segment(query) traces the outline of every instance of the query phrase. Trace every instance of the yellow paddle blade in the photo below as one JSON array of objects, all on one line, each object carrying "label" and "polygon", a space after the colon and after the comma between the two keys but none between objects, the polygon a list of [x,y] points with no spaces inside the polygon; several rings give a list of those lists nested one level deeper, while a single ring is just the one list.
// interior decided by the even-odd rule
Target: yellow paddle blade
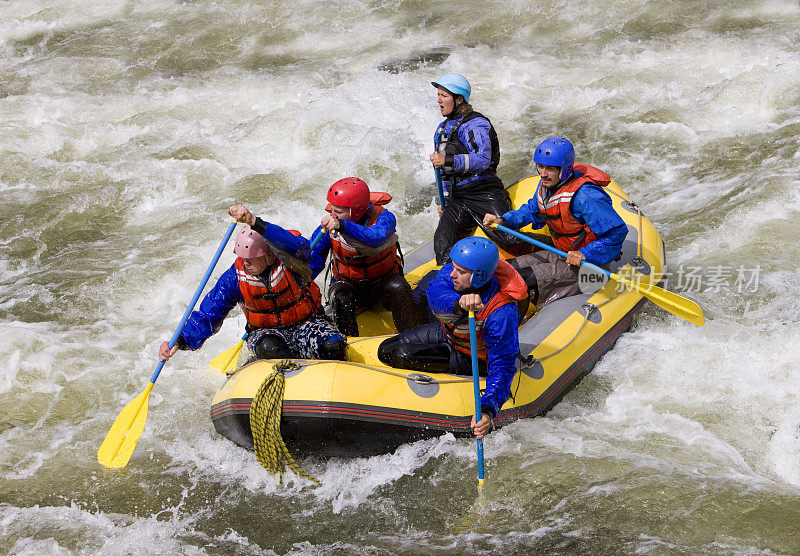
[{"label": "yellow paddle blade", "polygon": [[705,321],[702,309],[694,302],[673,292],[664,289],[658,286],[643,282],[633,281],[614,273],[609,273],[610,278],[624,284],[628,287],[640,293],[657,305],[667,311],[687,321],[699,326],[704,325]]},{"label": "yellow paddle blade", "polygon": [[144,391],[125,406],[118,416],[98,451],[97,457],[100,464],[110,468],[120,468],[126,466],[132,454],[144,429],[148,410],[148,398],[153,386],[152,382],[147,385]]},{"label": "yellow paddle blade", "polygon": [[239,361],[239,357],[241,352],[241,346],[239,351],[235,353],[224,370],[220,372],[227,374],[229,374],[236,370]]},{"label": "yellow paddle blade", "polygon": [[244,340],[240,339],[235,345],[213,358],[210,364],[211,367],[220,371],[221,372],[227,372],[228,369],[233,362],[238,360],[239,355],[243,346]]}]

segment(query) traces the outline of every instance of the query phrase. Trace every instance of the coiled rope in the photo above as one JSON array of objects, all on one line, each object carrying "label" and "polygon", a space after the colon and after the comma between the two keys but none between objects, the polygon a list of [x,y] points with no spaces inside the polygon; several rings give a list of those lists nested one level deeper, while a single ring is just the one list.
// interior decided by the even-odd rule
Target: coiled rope
[{"label": "coiled rope", "polygon": [[284,470],[287,466],[297,474],[321,484],[319,480],[304,471],[296,462],[283,441],[280,431],[280,423],[285,384],[284,370],[300,368],[298,364],[288,359],[284,359],[273,364],[273,370],[263,381],[252,401],[250,411],[250,424],[258,463],[269,472],[279,474],[281,483]]}]

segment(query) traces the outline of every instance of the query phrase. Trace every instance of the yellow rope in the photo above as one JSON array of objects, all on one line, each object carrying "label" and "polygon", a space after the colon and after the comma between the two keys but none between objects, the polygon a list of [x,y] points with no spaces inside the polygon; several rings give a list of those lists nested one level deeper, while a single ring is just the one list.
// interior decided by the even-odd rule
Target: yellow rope
[{"label": "yellow rope", "polygon": [[253,399],[250,410],[250,422],[255,450],[259,464],[271,473],[279,473],[281,484],[283,472],[287,466],[297,474],[308,478],[321,485],[320,481],[303,470],[296,462],[288,450],[281,436],[280,429],[280,423],[285,384],[284,370],[298,367],[297,363],[286,359],[273,364],[273,370],[262,383]]}]

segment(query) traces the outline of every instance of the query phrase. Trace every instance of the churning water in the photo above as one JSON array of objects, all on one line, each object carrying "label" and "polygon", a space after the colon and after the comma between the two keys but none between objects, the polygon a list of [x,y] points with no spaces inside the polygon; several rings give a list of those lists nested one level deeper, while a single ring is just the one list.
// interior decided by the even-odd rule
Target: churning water
[{"label": "churning water", "polygon": [[[800,7],[796,0],[646,0],[439,2],[419,0],[171,1],[12,0],[0,4],[0,548],[15,553],[512,553],[800,553],[800,266],[797,247],[800,230]],[[283,485],[259,467],[254,456],[216,434],[208,416],[210,399],[222,378],[207,367],[209,359],[235,342],[244,322],[232,317],[200,352],[181,353],[166,366],[151,396],[147,427],[128,467],[114,471],[99,467],[95,453],[117,414],[148,383],[160,340],[169,338],[228,224],[225,207],[240,200],[271,221],[309,233],[322,217],[326,187],[341,176],[357,175],[391,194],[405,246],[428,238],[436,224],[433,177],[427,158],[439,115],[430,81],[449,70],[465,73],[473,83],[473,106],[491,118],[499,133],[503,156],[498,174],[509,184],[532,173],[531,148],[556,133],[573,139],[580,160],[606,169],[639,204],[665,237],[671,287],[703,305],[709,322],[700,329],[650,305],[587,378],[546,417],[520,421],[487,437],[486,514],[466,532],[458,527],[475,503],[475,442],[447,437],[403,446],[395,453],[374,458],[301,460],[322,486],[289,476]],[[233,261],[228,248],[214,276]]]}]

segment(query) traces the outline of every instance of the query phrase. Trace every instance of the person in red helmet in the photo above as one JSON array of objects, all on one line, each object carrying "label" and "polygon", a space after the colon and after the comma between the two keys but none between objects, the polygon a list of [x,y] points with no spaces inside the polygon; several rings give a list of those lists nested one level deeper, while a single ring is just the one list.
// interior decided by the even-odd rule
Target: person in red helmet
[{"label": "person in red helmet", "polygon": [[328,190],[329,214],[324,217],[312,236],[319,239],[311,253],[310,267],[314,278],[323,270],[330,250],[332,281],[329,288],[329,298],[333,312],[333,319],[338,329],[348,336],[358,336],[356,310],[360,307],[368,307],[378,300],[391,310],[395,326],[400,331],[416,326],[420,323],[419,310],[412,297],[411,289],[403,274],[403,261],[399,250],[395,216],[384,205],[392,199],[388,193],[371,193],[366,183],[355,176],[337,180]]},{"label": "person in red helmet", "polygon": [[233,264],[220,278],[201,303],[199,309],[192,312],[173,348],[166,341],[161,344],[159,354],[160,360],[167,360],[180,349],[198,350],[207,339],[217,331],[232,308],[240,304],[246,316],[249,348],[259,359],[299,358],[344,360],[346,345],[345,337],[323,316],[320,289],[312,279],[308,263],[309,243],[298,232],[284,229],[255,217],[242,204],[229,207],[229,214],[237,220],[247,223],[237,237],[234,251],[237,257]]}]

